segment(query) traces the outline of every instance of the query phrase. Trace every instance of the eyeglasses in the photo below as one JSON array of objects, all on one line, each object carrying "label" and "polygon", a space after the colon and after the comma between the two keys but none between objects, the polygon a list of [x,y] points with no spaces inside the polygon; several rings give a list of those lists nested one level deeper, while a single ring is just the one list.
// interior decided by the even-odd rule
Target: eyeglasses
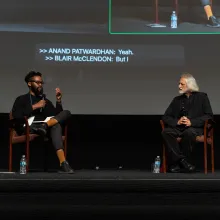
[{"label": "eyeglasses", "polygon": [[33,82],[39,85],[40,84],[44,84],[44,82],[42,81],[36,81],[33,80],[29,82]]}]

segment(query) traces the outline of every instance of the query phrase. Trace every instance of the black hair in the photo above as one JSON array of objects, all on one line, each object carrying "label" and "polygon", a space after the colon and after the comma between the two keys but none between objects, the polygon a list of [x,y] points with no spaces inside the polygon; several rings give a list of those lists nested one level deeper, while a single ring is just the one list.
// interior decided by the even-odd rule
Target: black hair
[{"label": "black hair", "polygon": [[42,74],[40,72],[30,71],[25,77],[25,81],[26,83],[30,82],[31,78],[35,76],[39,76],[42,77]]}]

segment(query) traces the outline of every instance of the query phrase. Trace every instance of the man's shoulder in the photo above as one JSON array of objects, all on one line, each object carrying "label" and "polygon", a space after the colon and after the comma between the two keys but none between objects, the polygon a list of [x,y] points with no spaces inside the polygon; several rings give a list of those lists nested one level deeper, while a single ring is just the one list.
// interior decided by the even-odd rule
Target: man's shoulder
[{"label": "man's shoulder", "polygon": [[182,93],[181,95],[175,96],[173,99],[174,101],[179,100],[181,100],[183,97]]},{"label": "man's shoulder", "polygon": [[22,100],[27,98],[28,96],[29,98],[28,93],[24,94],[23,94],[16,97],[16,100]]},{"label": "man's shoulder", "polygon": [[[207,93],[203,92],[193,92],[194,95],[203,97],[207,97],[208,96]],[[174,96],[174,100],[178,100],[183,98],[185,96],[182,94],[180,95],[179,95],[175,97]]]},{"label": "man's shoulder", "polygon": [[197,96],[203,97],[207,97],[208,96],[207,93],[203,92],[195,92],[194,94]]}]

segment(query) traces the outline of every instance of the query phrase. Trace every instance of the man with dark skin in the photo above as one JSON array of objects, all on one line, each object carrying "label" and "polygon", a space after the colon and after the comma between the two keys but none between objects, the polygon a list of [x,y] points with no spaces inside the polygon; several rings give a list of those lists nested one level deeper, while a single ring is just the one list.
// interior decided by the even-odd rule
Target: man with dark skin
[{"label": "man with dark skin", "polygon": [[[34,120],[30,127],[30,133],[38,134],[41,136],[49,136],[56,151],[56,153],[60,163],[60,173],[74,173],[73,169],[70,166],[66,160],[64,153],[64,150],[62,136],[62,129],[61,125],[67,121],[71,117],[71,113],[67,110],[63,110],[62,103],[62,94],[60,89],[58,88],[55,89],[56,99],[56,108],[52,103],[43,93],[43,84],[42,73],[38,72],[31,71],[26,75],[25,80],[28,86],[29,90],[27,94],[21,95],[17,97],[14,103],[12,110],[12,114],[13,118],[17,119],[22,118],[25,116],[29,118],[34,116]],[[24,125],[16,128],[17,133],[21,135],[25,132]],[[48,117],[52,117],[48,121],[44,122],[36,122],[39,121],[44,121]]]}]

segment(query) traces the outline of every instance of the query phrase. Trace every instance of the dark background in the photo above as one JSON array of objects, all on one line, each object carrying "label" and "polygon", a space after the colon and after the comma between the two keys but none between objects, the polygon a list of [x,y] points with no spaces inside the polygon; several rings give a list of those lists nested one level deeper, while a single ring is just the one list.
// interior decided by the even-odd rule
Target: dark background
[{"label": "dark background", "polygon": [[37,1],[35,0],[31,2],[27,0],[22,0],[18,2],[17,0],[1,0],[1,6],[0,11],[1,15],[0,19],[0,23],[25,23],[30,24],[40,23],[44,24],[49,23],[57,24],[62,23],[78,23],[76,22],[85,23],[103,23],[107,22],[108,7],[108,0],[96,0],[92,1],[88,0],[70,0],[56,1],[58,0]]}]

